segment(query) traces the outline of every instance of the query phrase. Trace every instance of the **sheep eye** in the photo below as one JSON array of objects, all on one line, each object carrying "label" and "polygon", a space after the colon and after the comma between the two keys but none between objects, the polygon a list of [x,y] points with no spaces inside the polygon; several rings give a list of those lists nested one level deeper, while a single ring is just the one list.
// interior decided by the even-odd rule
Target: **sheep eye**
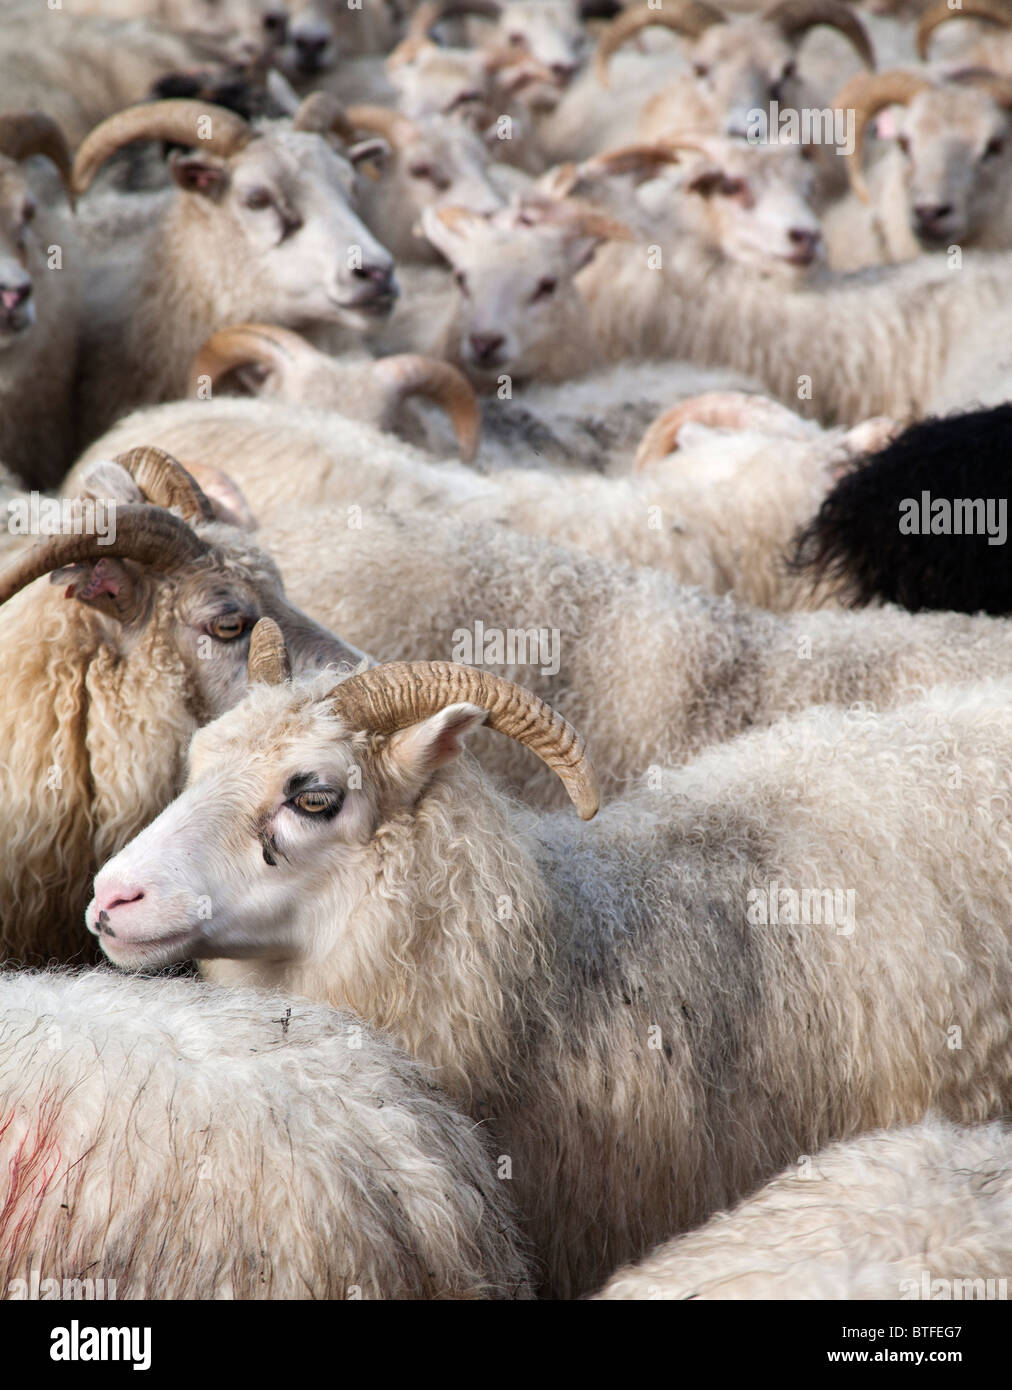
[{"label": "sheep eye", "polygon": [[467,278],[464,272],[456,271],[454,274],[454,280],[461,292],[465,295],[469,293]]},{"label": "sheep eye", "polygon": [[260,188],[251,190],[243,196],[243,205],[252,210],[263,210],[272,205],[272,199],[270,194],[267,190]]},{"label": "sheep eye", "polygon": [[221,641],[232,641],[241,637],[247,626],[246,621],[241,614],[225,614],[212,619],[207,626],[207,630],[210,635]]},{"label": "sheep eye", "polygon": [[710,69],[708,65],[698,63],[693,65],[693,71],[696,77],[701,78],[705,78],[708,74]]},{"label": "sheep eye", "polygon": [[796,74],[796,63],[790,60],[783,69],[780,81],[786,81],[792,79]]},{"label": "sheep eye", "polygon": [[299,813],[308,816],[322,816],[326,819],[333,818],[340,811],[344,798],[344,792],[335,793],[327,790],[316,789],[303,792],[292,798],[289,804]]},{"label": "sheep eye", "polygon": [[1004,148],[1004,140],[1000,137],[994,137],[988,143],[984,151],[984,159],[991,158],[1000,155]]},{"label": "sheep eye", "polygon": [[531,299],[532,303],[551,296],[555,291],[557,287],[557,280],[553,277],[544,277],[539,282]]},{"label": "sheep eye", "polygon": [[902,134],[897,136],[897,143],[900,149],[903,153],[908,155],[910,151],[910,143],[907,136]]},{"label": "sheep eye", "polygon": [[26,201],[23,205],[21,212],[21,220],[23,224],[28,224],[32,222],[36,216],[37,208],[36,204],[31,201]]},{"label": "sheep eye", "polygon": [[411,177],[419,179],[431,179],[433,175],[433,171],[430,165],[424,164],[414,164],[408,169]]},{"label": "sheep eye", "polygon": [[515,47],[524,47],[526,42],[525,37],[522,33],[514,32],[509,35],[509,43]]},{"label": "sheep eye", "polygon": [[733,179],[726,178],[722,181],[720,189],[721,194],[728,197],[735,197],[739,196],[745,192],[745,182],[741,179]]}]

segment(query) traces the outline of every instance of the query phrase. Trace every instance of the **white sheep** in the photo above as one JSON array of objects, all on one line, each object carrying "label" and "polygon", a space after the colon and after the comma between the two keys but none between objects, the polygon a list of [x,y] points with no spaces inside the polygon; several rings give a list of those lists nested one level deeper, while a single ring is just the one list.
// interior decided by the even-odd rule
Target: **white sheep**
[{"label": "white sheep", "polygon": [[639,1264],[616,1272],[596,1297],[603,1300],[768,1299],[900,1300],[1006,1298],[1012,1269],[1012,1129],[1005,1123],[963,1128],[935,1118],[915,1126],[884,1131],[833,1146],[814,1156],[800,1156],[783,1174],[732,1211],[712,1217],[704,1227],[658,1249]]},{"label": "white sheep", "polygon": [[584,827],[563,813],[523,814],[458,754],[469,731],[483,723],[528,745],[557,772],[583,819],[594,816],[600,798],[582,737],[545,703],[488,673],[446,663],[393,664],[347,678],[284,683],[283,647],[265,623],[253,643],[266,684],[192,741],[187,790],[98,874],[86,922],[114,963],[134,970],[194,957],[216,982],[268,985],[351,1008],[433,1067],[442,1084],[488,1124],[499,1153],[508,1157],[515,1195],[551,1295],[592,1291],[614,1268],[744,1196],[799,1156],[870,1129],[919,1121],[931,1107],[964,1123],[999,1117],[1012,1101],[1012,1059],[1006,1013],[1012,983],[1008,745],[1012,730],[1008,683],[935,691],[928,700],[880,715],[820,708],[713,749],[680,771],[664,770]]},{"label": "white sheep", "polygon": [[79,148],[74,162],[74,187],[83,193],[105,161],[133,139],[170,139],[193,148],[170,159],[175,187],[166,193],[161,217],[136,246],[113,245],[105,266],[91,268],[83,350],[82,433],[88,439],[133,404],[183,395],[190,360],[212,331],[245,320],[334,323],[357,332],[389,311],[396,293],[392,259],[353,212],[354,161],[370,148],[352,145],[344,158],[324,136],[335,127],[349,133],[343,114],[330,100],[309,98],[302,106],[292,126],[255,127],[226,109],[183,99],[159,101],[120,112],[93,131]]},{"label": "white sheep", "polygon": [[[948,72],[983,66],[1012,77],[1012,14],[1005,0],[960,0],[959,5],[950,5],[947,0],[935,0],[920,17],[916,34],[917,52],[922,59]],[[957,21],[952,32],[948,27],[950,21]]]},{"label": "white sheep", "polygon": [[[0,859],[0,957],[37,963],[81,957],[80,917],[95,867],[172,799],[189,739],[195,727],[235,702],[246,688],[246,661],[250,630],[261,614],[273,614],[288,635],[298,667],[315,671],[328,662],[357,664],[363,657],[287,601],[276,565],[245,533],[210,521],[209,503],[177,464],[155,450],[139,450],[120,459],[111,494],[120,504],[106,509],[110,469],[96,485],[92,501],[46,522],[48,534],[12,559],[0,574],[0,628],[7,663],[0,691],[0,818],[3,826]],[[33,525],[29,508],[4,518],[12,530]]]},{"label": "white sheep", "polygon": [[0,1287],[8,1300],[50,1298],[55,1297],[122,1299],[464,1299],[529,1297],[525,1259],[519,1254],[506,1183],[497,1181],[489,1154],[473,1124],[444,1100],[418,1066],[352,1015],[290,996],[236,993],[181,980],[130,980],[92,972],[0,973],[0,1163],[7,1178],[0,1214]]},{"label": "white sheep", "polygon": [[[74,441],[71,414],[77,361],[80,272],[73,221],[66,208],[70,177],[70,156],[61,130],[49,117],[31,112],[0,114],[0,458],[30,486],[52,487],[59,482],[73,458]],[[46,157],[59,172],[65,188],[56,191],[24,164],[39,155]]]}]

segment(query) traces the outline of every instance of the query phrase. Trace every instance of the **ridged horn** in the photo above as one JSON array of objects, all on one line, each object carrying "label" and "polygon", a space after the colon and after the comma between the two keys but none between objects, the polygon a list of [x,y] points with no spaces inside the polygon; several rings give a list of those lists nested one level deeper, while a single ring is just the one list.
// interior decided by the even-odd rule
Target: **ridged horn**
[{"label": "ridged horn", "polygon": [[617,176],[642,173],[646,174],[660,167],[678,162],[674,143],[666,142],[654,144],[635,144],[618,148],[590,157],[579,166],[578,171],[582,177],[607,176]]},{"label": "ridged horn", "polygon": [[256,364],[277,372],[282,376],[298,363],[315,364],[320,354],[298,334],[274,324],[243,323],[220,330],[209,337],[198,351],[190,371],[190,392],[196,394],[202,377],[210,378],[212,392],[222,378],[236,368],[250,364]]},{"label": "ridged horn", "polygon": [[382,136],[392,147],[401,148],[417,137],[419,130],[412,120],[391,108],[370,104],[349,107],[347,114],[355,132],[370,131]]},{"label": "ridged horn", "polygon": [[453,426],[462,460],[469,463],[475,458],[480,434],[481,416],[475,391],[461,372],[449,363],[417,354],[397,354],[376,360],[371,369],[372,375],[387,389],[392,400],[397,401],[413,395],[421,395],[437,404],[446,412]]},{"label": "ridged horn", "polygon": [[802,421],[784,405],[767,397],[732,391],[713,391],[688,399],[665,411],[654,420],[643,435],[635,456],[634,471],[642,471],[677,449],[679,431],[688,423],[699,423],[715,428],[739,430],[755,427],[777,434],[804,437],[807,433]]},{"label": "ridged horn", "polygon": [[13,111],[0,114],[0,155],[4,155],[18,163],[34,156],[43,156],[49,159],[58,171],[65,190],[72,205],[74,200],[71,154],[62,130],[56,121],[44,113],[32,111]]},{"label": "ridged horn", "polygon": [[834,100],[834,107],[843,110],[853,109],[855,114],[854,147],[845,157],[849,179],[854,192],[864,202],[870,202],[870,196],[863,172],[863,158],[864,144],[868,123],[884,107],[894,104],[908,104],[912,98],[920,92],[931,88],[933,83],[919,74],[894,69],[875,74],[859,74],[846,83]]},{"label": "ridged horn", "polygon": [[[79,147],[73,164],[72,181],[75,192],[81,194],[87,190],[99,170],[118,149],[136,140],[145,139],[167,141],[191,147],[224,158],[230,157],[256,136],[256,132],[244,119],[226,108],[180,97],[130,107],[113,115],[92,130]],[[201,134],[203,121],[211,122],[204,139]]]},{"label": "ridged horn", "polygon": [[875,69],[874,48],[866,28],[851,8],[838,0],[779,0],[761,13],[764,20],[777,28],[790,43],[798,43],[811,28],[822,25],[834,28],[847,38],[867,68]]},{"label": "ridged horn", "polygon": [[251,630],[247,663],[248,681],[250,685],[259,684],[276,685],[285,683],[292,676],[283,634],[278,624],[270,617],[261,617]]},{"label": "ridged horn", "polygon": [[319,91],[310,94],[302,100],[294,118],[294,129],[304,132],[339,136],[347,145],[355,140],[355,127],[342,103],[330,93]]},{"label": "ridged horn", "polygon": [[[21,555],[0,574],[0,605],[39,577],[68,565],[105,558],[129,559],[162,572],[169,572],[205,554],[209,547],[182,519],[158,506],[134,503],[117,505],[115,509],[115,540],[105,544],[96,534],[68,532],[46,538]],[[84,524],[91,510],[86,503],[74,502],[71,513]]]},{"label": "ridged horn", "polygon": [[926,61],[931,38],[937,28],[951,20],[969,18],[982,20],[1007,28],[1012,27],[1012,9],[1007,0],[960,0],[959,8],[951,8],[946,0],[941,0],[924,12],[919,21],[916,40],[918,55]]},{"label": "ridged horn", "polygon": [[1012,77],[1006,76],[984,69],[968,69],[950,75],[948,80],[963,85],[972,87],[987,93],[997,105],[1006,110],[1012,110]]},{"label": "ridged horn", "polygon": [[488,711],[487,725],[531,749],[561,779],[581,819],[590,820],[600,807],[600,795],[597,780],[582,738],[564,718],[535,695],[512,682],[476,668],[445,662],[394,662],[351,676],[331,693],[333,709],[349,729],[390,734],[432,716],[450,704],[468,702]]},{"label": "ridged horn", "polygon": [[156,506],[177,509],[185,521],[192,524],[214,520],[215,514],[211,503],[195,479],[170,453],[153,446],[137,447],[117,456],[114,461],[129,473],[150,503]]},{"label": "ridged horn", "polygon": [[645,6],[628,9],[606,26],[600,37],[594,59],[595,74],[602,85],[608,86],[608,66],[614,53],[631,38],[647,27],[655,26],[664,27],[685,37],[696,38],[712,25],[727,22],[725,14],[719,9],[703,0],[678,0],[672,5],[669,0],[669,8],[655,10]]}]

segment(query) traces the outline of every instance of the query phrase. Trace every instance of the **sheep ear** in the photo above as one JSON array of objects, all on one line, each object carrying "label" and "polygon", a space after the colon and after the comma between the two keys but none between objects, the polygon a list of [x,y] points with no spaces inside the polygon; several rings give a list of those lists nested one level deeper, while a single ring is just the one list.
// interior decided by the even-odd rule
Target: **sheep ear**
[{"label": "sheep ear", "polygon": [[143,579],[130,570],[123,561],[114,557],[104,557],[96,561],[67,566],[50,574],[50,584],[65,584],[64,598],[76,600],[101,611],[121,622],[129,621],[140,609],[143,595]]},{"label": "sheep ear", "polygon": [[175,182],[182,190],[199,194],[217,201],[221,199],[228,185],[229,177],[227,167],[203,154],[184,154],[175,150],[169,158],[170,171]]},{"label": "sheep ear", "polygon": [[81,479],[79,496],[85,499],[114,501],[119,504],[143,503],[148,500],[135,480],[121,465],[113,461],[102,460],[86,471]]},{"label": "sheep ear", "polygon": [[457,703],[448,706],[434,715],[391,736],[388,746],[388,756],[401,773],[424,781],[438,769],[458,756],[468,735],[485,721],[488,712],[470,703]]}]

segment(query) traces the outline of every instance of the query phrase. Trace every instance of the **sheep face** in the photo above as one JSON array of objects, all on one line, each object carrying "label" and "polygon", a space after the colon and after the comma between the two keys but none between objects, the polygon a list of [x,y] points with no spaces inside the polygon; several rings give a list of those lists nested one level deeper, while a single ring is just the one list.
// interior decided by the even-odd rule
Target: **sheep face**
[{"label": "sheep face", "polygon": [[342,928],[382,875],[404,874],[404,862],[385,868],[386,830],[412,816],[426,787],[460,751],[462,738],[484,721],[485,712],[469,704],[456,704],[386,739],[348,732],[334,714],[327,698],[334,678],[318,677],[305,684],[252,687],[247,702],[197,733],[191,745],[187,785],[180,798],[99,872],[85,922],[114,963],[131,970],[188,958],[330,958],[354,947]]},{"label": "sheep face", "polygon": [[9,348],[31,329],[35,321],[33,273],[43,268],[44,251],[33,225],[36,212],[36,201],[18,165],[0,155],[0,353]]},{"label": "sheep face", "polygon": [[497,38],[520,56],[532,59],[550,77],[527,88],[527,101],[533,110],[551,110],[557,103],[560,95],[583,65],[587,55],[588,38],[575,5],[566,0],[519,0],[503,7],[503,14],[497,29]]},{"label": "sheep face", "polygon": [[710,115],[712,128],[732,136],[744,136],[749,131],[749,114],[756,110],[768,111],[771,102],[777,100],[784,108],[792,105],[797,93],[795,47],[775,29],[758,17],[748,17],[734,23],[711,25],[692,44],[689,55],[693,84],[701,105]]},{"label": "sheep face", "polygon": [[688,165],[680,186],[689,198],[689,221],[700,219],[695,230],[731,260],[760,272],[785,276],[793,280],[803,278],[823,254],[820,222],[810,204],[813,178],[810,166],[794,147],[746,147],[738,151],[731,142],[714,152],[714,158],[703,156]]},{"label": "sheep face", "polygon": [[338,55],[337,37],[332,13],[334,6],[315,0],[297,0],[292,6],[287,35],[280,61],[281,68],[295,79],[313,77],[330,69],[335,65]]},{"label": "sheep face", "polygon": [[463,116],[478,123],[492,119],[491,86],[485,56],[479,51],[460,49],[447,50],[432,44],[424,44],[409,58],[400,59],[388,65],[388,77],[397,95],[397,109],[412,119],[441,114]]},{"label": "sheep face", "polygon": [[522,382],[536,375],[546,354],[559,342],[561,315],[580,311],[582,303],[572,278],[592,257],[601,240],[560,224],[523,225],[511,214],[487,218],[458,215],[447,218],[428,212],[422,217],[425,233],[451,264],[459,294],[452,350],[466,370],[482,384],[490,384],[502,371]]},{"label": "sheep face", "polygon": [[351,206],[355,190],[354,164],[339,154],[319,135],[282,129],[254,140],[227,160],[202,153],[173,155],[173,177],[204,218],[203,233],[214,247],[228,244],[230,262],[240,268],[244,291],[262,316],[290,323],[318,320],[340,322],[359,328],[390,311],[397,293],[392,256],[365,227]]},{"label": "sheep face", "polygon": [[166,0],[164,18],[172,27],[195,38],[222,59],[237,63],[249,63],[271,55],[284,43],[288,20],[288,11],[284,0]]},{"label": "sheep face", "polygon": [[[920,92],[897,117],[894,130],[904,161],[903,173],[911,231],[924,249],[934,249],[954,243],[973,244],[998,216],[1007,202],[1009,181],[1012,177],[1012,132],[1008,115],[985,92],[953,85]],[[883,130],[890,132],[890,120],[886,119]]]}]

